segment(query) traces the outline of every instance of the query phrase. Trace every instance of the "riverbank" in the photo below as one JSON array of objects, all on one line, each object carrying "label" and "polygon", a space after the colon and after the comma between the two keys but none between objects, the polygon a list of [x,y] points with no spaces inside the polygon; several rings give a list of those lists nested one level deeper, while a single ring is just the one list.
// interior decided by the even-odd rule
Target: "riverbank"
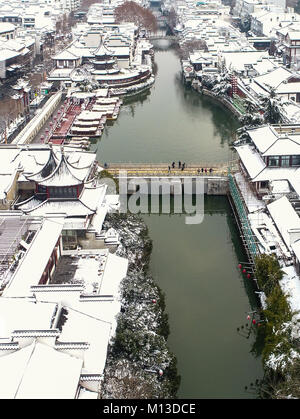
[{"label": "riverbank", "polygon": [[113,214],[108,216],[104,224],[104,228],[114,228],[120,236],[120,244],[116,252],[117,255],[129,258],[128,274],[121,284],[122,306],[118,319],[116,334],[109,348],[103,384],[101,391],[101,398],[124,399],[122,398],[147,399],[156,398],[160,399],[175,398],[180,384],[180,378],[177,373],[176,358],[168,349],[167,340],[169,333],[168,317],[165,311],[164,295],[149,272],[149,265],[152,248],[152,243],[149,237],[147,228],[143,220],[135,215],[121,215]]}]

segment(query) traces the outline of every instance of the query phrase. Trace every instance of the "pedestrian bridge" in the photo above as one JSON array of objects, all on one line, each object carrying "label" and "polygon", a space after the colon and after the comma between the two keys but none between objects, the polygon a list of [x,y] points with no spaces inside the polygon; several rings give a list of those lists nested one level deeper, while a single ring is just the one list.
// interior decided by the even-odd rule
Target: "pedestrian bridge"
[{"label": "pedestrian bridge", "polygon": [[[134,177],[143,177],[147,178],[152,177],[194,177],[198,176],[215,177],[227,177],[228,173],[228,164],[220,163],[208,164],[210,163],[197,163],[199,164],[192,163],[186,164],[182,171],[182,164],[180,168],[177,161],[173,169],[172,163],[160,163],[156,164],[144,163],[99,163],[101,167],[108,171],[112,176],[117,177],[119,176],[121,171],[126,171],[126,176],[131,178]],[[231,169],[232,171],[232,164]]]},{"label": "pedestrian bridge", "polygon": [[147,36],[147,39],[151,41],[152,40],[171,40],[175,41],[178,40],[178,37],[174,35],[151,35]]}]

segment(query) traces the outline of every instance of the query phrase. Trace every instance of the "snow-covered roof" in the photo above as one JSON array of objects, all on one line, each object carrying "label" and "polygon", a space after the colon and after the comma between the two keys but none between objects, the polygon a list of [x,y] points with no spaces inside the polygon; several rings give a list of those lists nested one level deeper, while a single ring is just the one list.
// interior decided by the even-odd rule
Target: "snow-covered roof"
[{"label": "snow-covered roof", "polygon": [[3,342],[3,339],[11,340],[11,333],[15,330],[46,330],[51,328],[51,322],[57,307],[56,303],[41,302],[21,297],[19,298],[7,298],[2,296],[0,299],[0,342]]},{"label": "snow-covered roof", "polygon": [[300,155],[300,144],[297,142],[287,137],[283,137],[285,138],[278,138],[263,154],[263,156],[275,156],[294,155]]},{"label": "snow-covered roof", "polygon": [[272,192],[272,194],[283,194],[290,193],[291,189],[290,190],[289,182],[286,180],[273,180],[271,181],[270,182],[270,188]]},{"label": "snow-covered roof", "polygon": [[30,246],[17,269],[3,292],[3,296],[8,297],[14,297],[27,296],[31,295],[30,286],[38,284],[40,280],[60,235],[63,227],[63,218],[50,218],[44,220],[41,229],[36,234]]},{"label": "snow-covered roof", "polygon": [[252,179],[260,173],[266,166],[265,162],[262,159],[260,155],[254,148],[247,144],[248,145],[244,145],[236,147],[235,148],[240,158],[250,177]]},{"label": "snow-covered roof", "polygon": [[59,161],[52,148],[51,147],[49,154],[48,160],[45,165],[42,166],[41,171],[40,169],[37,173],[31,174],[26,176],[29,180],[37,182],[41,181],[45,178],[49,176],[56,168],[59,162]]},{"label": "snow-covered roof", "polygon": [[93,53],[96,57],[107,56],[111,56],[113,55],[113,51],[105,45],[102,38],[101,38],[99,46],[93,51]]},{"label": "snow-covered roof", "polygon": [[76,394],[83,362],[82,360],[56,350],[47,345],[37,342],[33,342],[32,344],[8,355],[0,357],[1,382],[0,383],[0,398],[11,399],[74,399]]},{"label": "snow-covered roof", "polygon": [[73,186],[82,184],[89,171],[89,168],[79,168],[71,165],[65,155],[66,154],[62,154],[59,164],[58,163],[53,172],[49,174],[49,176],[44,178],[39,184],[45,186],[61,187],[66,186]]},{"label": "snow-covered roof", "polygon": [[100,294],[105,295],[110,295],[119,296],[119,287],[122,279],[126,276],[128,267],[128,260],[110,253],[107,258],[104,274],[101,285],[100,290]]},{"label": "snow-covered roof", "polygon": [[276,90],[276,93],[281,94],[293,94],[300,93],[300,82],[292,82],[290,83],[284,83],[280,84]]},{"label": "snow-covered roof", "polygon": [[290,71],[285,68],[281,66],[268,73],[258,76],[254,79],[255,83],[256,83],[265,87],[270,87],[275,89],[285,81],[292,77],[294,75]]},{"label": "snow-covered roof", "polygon": [[16,26],[14,24],[6,22],[0,22],[0,34],[13,31],[16,30]]},{"label": "snow-covered roof", "polygon": [[266,51],[258,51],[253,49],[252,51],[226,52],[222,52],[222,56],[225,60],[227,69],[231,68],[233,70],[240,71],[244,71],[245,69],[245,65],[252,65],[258,62],[258,60],[262,59],[264,57],[268,57],[268,52]]},{"label": "snow-covered roof", "polygon": [[300,40],[300,31],[289,31],[288,33],[288,37],[292,40],[294,41],[296,40]]},{"label": "snow-covered roof", "polygon": [[29,215],[34,216],[38,216],[45,217],[49,216],[78,217],[85,217],[94,213],[94,211],[83,204],[79,199],[58,200],[51,200],[39,201],[32,197],[31,199],[18,206],[18,209]]},{"label": "snow-covered roof", "polygon": [[258,150],[262,153],[263,153],[277,140],[278,136],[277,132],[269,125],[260,127],[256,128],[250,129],[247,132]]},{"label": "snow-covered roof", "polygon": [[300,219],[298,215],[286,196],[284,196],[279,199],[267,205],[268,210],[271,216],[283,238],[288,248],[291,244],[290,230],[300,230]]},{"label": "snow-covered roof", "polygon": [[55,55],[56,56],[50,57],[54,60],[76,60],[80,57],[74,54],[70,51],[67,49],[65,50],[64,50]]},{"label": "snow-covered roof", "polygon": [[96,211],[98,205],[101,205],[104,199],[107,188],[106,184],[101,186],[95,187],[87,187],[89,186],[84,187],[82,192],[80,196],[80,201],[87,207],[94,211]]},{"label": "snow-covered roof", "polygon": [[[89,374],[102,374],[105,366],[107,354],[107,349],[110,337],[111,327],[111,323],[95,318],[73,309],[67,307],[67,320],[64,324],[59,339],[60,342],[86,342],[90,345],[84,352],[84,361],[82,373]],[[84,309],[84,303],[82,303],[83,307]]]},{"label": "snow-covered roof", "polygon": [[0,56],[1,61],[8,60],[15,57],[20,56],[20,53],[15,51],[13,51],[9,49],[1,49],[1,58]]}]

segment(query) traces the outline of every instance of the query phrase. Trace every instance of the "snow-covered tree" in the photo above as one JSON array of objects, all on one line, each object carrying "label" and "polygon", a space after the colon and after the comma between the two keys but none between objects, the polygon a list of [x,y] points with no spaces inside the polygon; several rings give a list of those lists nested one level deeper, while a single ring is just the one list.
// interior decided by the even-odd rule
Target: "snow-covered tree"
[{"label": "snow-covered tree", "polygon": [[213,88],[216,83],[216,79],[214,75],[206,74],[208,75],[203,75],[201,82],[202,86],[203,87],[209,90],[211,90]]},{"label": "snow-covered tree", "polygon": [[239,120],[243,126],[255,126],[263,124],[264,120],[263,116],[259,113],[259,109],[258,108],[253,102],[248,99],[245,99],[243,104],[245,109],[246,113],[239,118]]},{"label": "snow-covered tree", "polygon": [[274,89],[271,89],[270,92],[269,96],[264,97],[260,99],[261,108],[264,113],[264,119],[266,123],[274,124],[278,124],[279,123],[284,122],[284,111],[283,107],[287,102],[284,101],[281,97],[277,97]]},{"label": "snow-covered tree", "polygon": [[216,76],[216,82],[212,89],[212,93],[213,92],[219,96],[224,96],[228,95],[229,92],[232,87],[231,82],[230,74],[226,73],[221,73]]},{"label": "snow-covered tree", "polygon": [[167,338],[169,331],[167,317],[165,312],[164,295],[154,281],[148,270],[152,244],[148,234],[146,225],[137,215],[110,214],[105,220],[104,229],[113,228],[117,231],[120,239],[120,244],[116,251],[117,255],[129,258],[128,276],[121,282],[121,298],[122,309],[118,319],[116,334],[112,341],[109,349],[103,384],[101,390],[101,398],[171,398],[175,397],[181,379],[177,374],[176,359],[167,346]]}]

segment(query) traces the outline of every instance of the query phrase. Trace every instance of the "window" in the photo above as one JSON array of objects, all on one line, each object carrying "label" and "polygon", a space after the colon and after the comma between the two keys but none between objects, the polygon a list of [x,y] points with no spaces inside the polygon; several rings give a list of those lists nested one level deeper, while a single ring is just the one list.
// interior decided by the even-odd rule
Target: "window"
[{"label": "window", "polygon": [[281,159],[281,166],[284,167],[289,167],[290,165],[290,156],[282,156]]},{"label": "window", "polygon": [[266,189],[268,186],[268,181],[261,181],[260,184],[260,188],[262,189]]},{"label": "window", "polygon": [[292,164],[290,165],[295,166],[300,166],[300,155],[298,156],[292,156]]},{"label": "window", "polygon": [[279,156],[273,156],[269,157],[269,162],[268,166],[275,166],[275,167],[279,166]]}]

